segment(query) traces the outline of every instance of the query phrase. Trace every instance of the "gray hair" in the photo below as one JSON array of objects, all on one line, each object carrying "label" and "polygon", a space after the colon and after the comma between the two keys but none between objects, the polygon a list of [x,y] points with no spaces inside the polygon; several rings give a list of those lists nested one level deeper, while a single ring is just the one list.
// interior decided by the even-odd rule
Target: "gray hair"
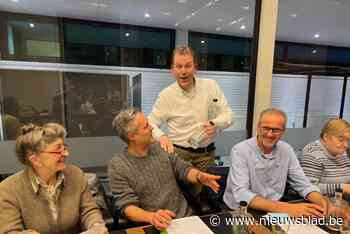
[{"label": "gray hair", "polygon": [[137,131],[137,127],[134,122],[136,115],[141,112],[137,109],[133,107],[130,107],[126,109],[119,112],[117,116],[113,119],[112,123],[113,129],[122,140],[128,144],[129,143],[128,134],[128,133]]},{"label": "gray hair", "polygon": [[28,157],[33,154],[38,153],[47,147],[47,145],[52,143],[58,139],[64,139],[67,135],[66,130],[62,125],[55,123],[48,123],[42,126],[43,127],[33,124],[29,124],[25,125],[21,128],[21,132],[20,136],[16,140],[16,144],[15,149],[17,158],[21,163],[26,165],[30,165]]},{"label": "gray hair", "polygon": [[284,127],[283,125],[284,129],[285,129],[287,122],[287,116],[285,112],[281,110],[276,108],[271,107],[266,109],[265,109],[261,112],[259,117],[259,121],[258,123],[260,124],[262,118],[266,115],[278,115],[282,117],[283,117],[284,121]]},{"label": "gray hair", "polygon": [[173,50],[172,57],[172,66],[174,63],[174,58],[176,54],[184,55],[188,55],[188,54],[192,56],[193,58],[194,64],[197,64],[197,59],[195,54],[192,48],[185,44],[181,44],[183,45],[179,45]]}]

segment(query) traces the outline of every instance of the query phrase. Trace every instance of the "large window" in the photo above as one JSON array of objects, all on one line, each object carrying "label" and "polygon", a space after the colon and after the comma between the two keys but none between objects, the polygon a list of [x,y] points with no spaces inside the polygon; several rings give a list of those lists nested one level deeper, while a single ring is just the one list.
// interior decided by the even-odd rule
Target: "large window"
[{"label": "large window", "polygon": [[175,30],[135,26],[86,21],[71,20],[65,19],[63,24],[64,26],[64,48],[65,54],[64,59],[66,63],[104,65],[140,67],[159,68],[170,68],[170,59],[171,53],[174,47],[175,34]]},{"label": "large window", "polygon": [[223,35],[202,33],[196,32],[189,32],[189,45],[191,45],[196,52],[197,56],[199,69],[203,70],[222,71],[228,71],[245,72],[249,71],[250,66],[250,62],[251,46],[250,48],[251,40],[248,38],[238,37]]},{"label": "large window", "polygon": [[59,33],[58,20],[52,17],[25,15],[0,12],[2,16],[0,22],[2,30],[1,35],[1,39],[3,43],[2,47],[3,53],[2,59],[15,60],[37,61],[60,62],[61,52],[59,37]]}]

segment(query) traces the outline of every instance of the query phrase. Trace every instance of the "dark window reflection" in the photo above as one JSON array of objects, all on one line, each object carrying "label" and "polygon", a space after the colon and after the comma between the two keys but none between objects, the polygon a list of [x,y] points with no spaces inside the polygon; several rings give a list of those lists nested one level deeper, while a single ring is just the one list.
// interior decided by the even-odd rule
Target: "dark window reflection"
[{"label": "dark window reflection", "polygon": [[248,72],[250,65],[250,39],[246,38],[230,36],[211,34],[196,32],[189,32],[189,45],[193,48],[197,55],[198,65],[200,70],[232,71],[241,72]]},{"label": "dark window reflection", "polygon": [[64,32],[64,51],[65,63],[106,65],[159,68],[170,68],[170,57],[174,46],[175,34],[175,30],[125,25],[97,22],[75,20],[65,19],[63,24]]},{"label": "dark window reflection", "polygon": [[[70,137],[95,136],[108,136],[115,135],[111,124],[114,117],[121,109],[129,105],[128,95],[128,75],[110,75],[100,74],[78,73],[64,73],[64,98],[66,118],[66,123],[68,131]],[[57,97],[57,101],[61,98]]]},{"label": "dark window reflection", "polygon": [[2,26],[4,31],[2,40],[5,42],[4,55],[4,59],[15,60],[40,61],[59,62],[61,56],[60,52],[59,33],[59,28],[57,19],[52,17],[48,17],[18,14],[6,13],[0,12],[3,16]]},{"label": "dark window reflection", "polygon": [[8,70],[0,70],[1,84],[2,116],[4,135],[4,139],[8,140],[12,140],[16,139],[20,127],[24,124],[30,123],[43,124],[49,122],[54,122],[63,123],[63,112],[55,112],[52,105],[55,95],[60,94],[60,80],[58,72],[44,71],[30,71]]}]

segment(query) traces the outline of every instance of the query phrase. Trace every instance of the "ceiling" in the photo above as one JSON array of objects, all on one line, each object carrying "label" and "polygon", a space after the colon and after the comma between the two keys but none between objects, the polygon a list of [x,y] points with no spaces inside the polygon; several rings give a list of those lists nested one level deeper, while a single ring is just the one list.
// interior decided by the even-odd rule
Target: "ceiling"
[{"label": "ceiling", "polygon": [[[206,32],[247,37],[251,37],[253,29],[255,0],[0,0],[0,10],[8,11],[53,16],[85,19],[160,27]],[[279,8],[277,32],[277,40],[344,46],[350,47],[350,32],[348,22],[350,22],[350,0],[279,0]]]}]

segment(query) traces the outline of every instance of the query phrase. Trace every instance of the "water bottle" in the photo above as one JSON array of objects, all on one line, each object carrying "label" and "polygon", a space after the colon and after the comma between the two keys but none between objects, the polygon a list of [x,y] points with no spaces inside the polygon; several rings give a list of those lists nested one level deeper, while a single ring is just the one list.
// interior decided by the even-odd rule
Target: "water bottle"
[{"label": "water bottle", "polygon": [[231,212],[231,213],[234,223],[232,227],[233,234],[249,234],[250,232],[249,228],[249,224],[252,224],[254,221],[254,217],[250,214],[247,211],[247,209],[248,205],[246,201],[240,201],[239,205],[239,209],[235,211]]}]

